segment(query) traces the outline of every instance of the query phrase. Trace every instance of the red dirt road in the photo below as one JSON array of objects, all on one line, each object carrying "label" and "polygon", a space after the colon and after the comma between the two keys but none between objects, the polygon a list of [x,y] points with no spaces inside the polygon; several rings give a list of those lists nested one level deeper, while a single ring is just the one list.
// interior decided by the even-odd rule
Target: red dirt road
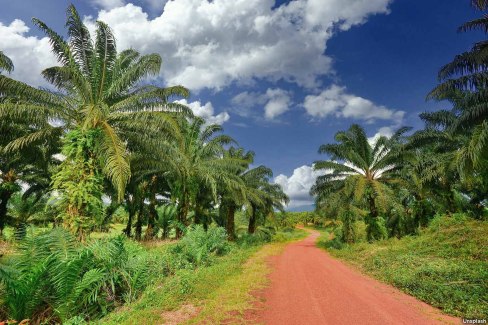
[{"label": "red dirt road", "polygon": [[442,314],[436,309],[392,287],[379,282],[363,275],[330,256],[323,250],[316,247],[315,242],[320,234],[314,230],[311,235],[304,240],[288,245],[282,254],[276,258],[271,275],[271,284],[264,292],[265,306],[256,316],[259,323],[274,325],[355,324],[380,324],[391,325],[405,324],[412,325],[435,324],[461,324],[460,320]]}]

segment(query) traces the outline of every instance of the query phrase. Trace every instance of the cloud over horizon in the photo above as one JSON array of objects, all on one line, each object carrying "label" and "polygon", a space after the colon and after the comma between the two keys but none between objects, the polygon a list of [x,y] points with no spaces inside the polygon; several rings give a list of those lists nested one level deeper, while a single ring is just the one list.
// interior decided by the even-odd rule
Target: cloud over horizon
[{"label": "cloud over horizon", "polygon": [[285,193],[289,196],[290,200],[288,207],[292,209],[295,208],[310,205],[314,203],[314,199],[309,194],[311,188],[315,183],[317,177],[324,173],[321,171],[314,171],[312,166],[305,165],[295,169],[290,177],[283,174],[278,175],[274,179],[274,183],[281,185]]}]

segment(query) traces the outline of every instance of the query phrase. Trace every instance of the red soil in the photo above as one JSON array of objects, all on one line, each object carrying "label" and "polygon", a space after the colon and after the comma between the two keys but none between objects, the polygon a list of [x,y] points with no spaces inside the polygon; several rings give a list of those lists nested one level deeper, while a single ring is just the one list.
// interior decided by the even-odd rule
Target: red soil
[{"label": "red soil", "polygon": [[253,321],[258,323],[284,325],[298,324],[303,325],[326,324],[405,324],[412,325],[435,324],[459,324],[460,320],[443,314],[438,310],[392,287],[379,282],[363,275],[330,256],[323,250],[316,247],[315,242],[320,233],[313,231],[311,235],[304,240],[288,245],[280,256],[273,263],[274,269],[270,276],[272,284],[262,293],[265,300],[263,309],[257,312]]}]

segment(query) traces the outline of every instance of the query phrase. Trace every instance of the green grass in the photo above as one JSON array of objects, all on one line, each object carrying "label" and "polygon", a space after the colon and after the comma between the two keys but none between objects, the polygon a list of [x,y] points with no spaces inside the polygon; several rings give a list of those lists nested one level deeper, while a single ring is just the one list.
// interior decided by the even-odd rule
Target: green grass
[{"label": "green grass", "polygon": [[327,248],[333,256],[348,261],[366,273],[395,286],[408,293],[438,308],[451,315],[468,318],[486,318],[488,314],[488,222],[471,220],[461,215],[438,218],[433,220],[428,228],[422,231],[420,235],[382,241],[371,244],[365,243],[346,245],[339,249],[331,247],[329,234],[324,232],[317,245]]}]

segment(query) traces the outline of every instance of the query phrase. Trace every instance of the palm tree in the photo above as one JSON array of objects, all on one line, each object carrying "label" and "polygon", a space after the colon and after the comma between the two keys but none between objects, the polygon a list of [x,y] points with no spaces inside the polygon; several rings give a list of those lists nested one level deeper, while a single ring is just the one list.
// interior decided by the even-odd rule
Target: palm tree
[{"label": "palm tree", "polygon": [[319,153],[329,155],[330,160],[314,162],[314,169],[326,173],[318,178],[310,193],[316,196],[319,204],[330,196],[340,191],[344,199],[353,201],[360,205],[365,204],[368,208],[369,212],[367,220],[368,224],[368,236],[370,240],[378,238],[382,234],[376,234],[379,220],[380,212],[386,212],[392,204],[395,197],[392,186],[400,181],[398,173],[402,166],[402,157],[401,150],[395,145],[408,128],[403,128],[397,131],[390,139],[381,135],[374,144],[370,144],[364,130],[361,126],[354,124],[346,131],[337,132],[334,139],[339,143],[322,145],[319,149]]},{"label": "palm tree", "polygon": [[[97,21],[94,40],[74,7],[70,5],[67,12],[68,41],[64,39],[40,20],[33,19],[34,24],[48,35],[53,51],[61,65],[45,69],[42,73],[46,80],[57,88],[57,92],[38,89],[0,74],[0,93],[8,99],[0,103],[0,119],[8,119],[35,126],[34,130],[12,141],[3,148],[10,153],[28,146],[65,138],[65,146],[70,147],[69,139],[79,135],[83,139],[94,138],[90,146],[79,146],[85,153],[76,155],[77,162],[71,156],[60,166],[57,189],[65,199],[65,210],[70,220],[82,218],[88,210],[75,207],[72,201],[81,188],[70,189],[66,184],[75,184],[96,172],[111,180],[119,201],[123,198],[126,185],[130,177],[129,150],[149,151],[157,144],[161,144],[177,132],[178,124],[175,119],[176,113],[183,112],[190,116],[189,108],[169,101],[174,96],[188,96],[188,90],[180,86],[164,88],[140,83],[147,77],[158,75],[161,65],[161,57],[157,54],[141,55],[131,48],[118,53],[112,31],[105,23]],[[89,159],[92,167],[80,174],[80,166],[86,163],[82,159]],[[99,181],[93,180],[85,190],[90,187],[97,189]],[[96,201],[99,197],[96,190],[91,197]],[[88,205],[88,201],[76,204]]]},{"label": "palm tree", "polygon": [[[414,151],[413,159],[409,175],[417,174],[420,186],[428,188],[429,196],[446,207],[449,213],[457,212],[458,208],[455,203],[455,192],[461,192],[470,198],[469,209],[478,217],[483,216],[483,201],[487,197],[488,189],[488,178],[485,169],[475,168],[468,153],[471,134],[468,130],[461,132],[453,131],[454,126],[463,112],[462,97],[454,97],[449,99],[453,106],[452,110],[442,110],[431,113],[424,113],[419,116],[425,123],[425,129],[415,132],[410,138],[406,149]],[[416,183],[415,179],[411,178],[406,182],[411,185]]]},{"label": "palm tree", "polygon": [[225,224],[228,240],[233,241],[236,239],[235,228],[235,214],[246,202],[261,201],[254,188],[249,187],[250,184],[246,184],[246,180],[249,182],[252,179],[249,177],[245,179],[246,171],[249,165],[253,163],[254,159],[254,152],[250,151],[245,152],[243,148],[230,147],[229,150],[225,151],[224,158],[234,160],[239,162],[237,166],[233,171],[233,176],[240,180],[240,186],[230,188],[226,186],[222,186],[220,190],[220,200],[219,213]]},{"label": "palm tree", "polygon": [[[469,135],[469,139],[462,147],[457,156],[458,164],[468,169],[481,170],[487,165],[488,149],[488,49],[488,40],[484,40],[474,44],[470,50],[456,56],[452,62],[442,67],[438,75],[440,84],[429,93],[428,99],[443,100],[449,100],[454,103],[455,118],[449,126],[448,132]],[[458,29],[463,32],[478,30],[488,33],[488,18],[485,14],[483,17],[466,23]],[[471,0],[472,5],[477,9],[483,11],[488,8],[488,2],[484,0]]]},{"label": "palm tree", "polygon": [[110,179],[117,190],[119,199],[123,197],[124,190],[130,175],[127,144],[135,138],[139,141],[149,138],[153,142],[171,133],[177,126],[172,115],[167,112],[188,111],[183,105],[168,102],[172,96],[188,96],[188,91],[180,86],[165,88],[140,84],[146,77],[158,74],[161,66],[161,59],[158,54],[140,55],[137,51],[130,49],[117,53],[115,40],[112,31],[105,23],[98,21],[94,40],[72,4],[67,11],[68,40],[65,40],[41,21],[34,18],[33,22],[49,37],[53,51],[61,65],[45,69],[42,73],[46,80],[58,89],[57,93],[34,88],[19,81],[0,75],[0,88],[3,95],[11,98],[15,98],[15,102],[9,101],[0,104],[0,119],[8,116],[20,118],[27,123],[42,123],[42,128],[15,140],[6,146],[6,150],[14,150],[45,139],[60,138],[66,130],[80,129],[84,130],[95,129],[100,131],[97,157],[104,175]]},{"label": "palm tree", "polygon": [[247,205],[250,206],[250,212],[248,228],[248,233],[252,234],[256,231],[258,216],[260,213],[265,217],[268,215],[273,213],[275,209],[280,211],[284,211],[284,205],[289,202],[289,198],[283,191],[282,187],[278,184],[271,184],[270,179],[273,175],[271,168],[262,165],[248,170],[241,175],[245,185],[246,195],[248,203]]},{"label": "palm tree", "polygon": [[0,152],[0,236],[6,223],[7,209],[9,201],[15,193],[21,190],[21,183],[29,187],[25,193],[26,196],[33,194],[39,197],[46,193],[46,191],[51,181],[50,177],[51,169],[57,164],[53,155],[57,147],[57,143],[42,143],[36,146],[27,146],[13,153],[8,153],[4,151],[4,147],[15,138],[23,136],[30,132],[35,131],[35,125],[28,125],[20,124],[11,119],[0,120]]}]

